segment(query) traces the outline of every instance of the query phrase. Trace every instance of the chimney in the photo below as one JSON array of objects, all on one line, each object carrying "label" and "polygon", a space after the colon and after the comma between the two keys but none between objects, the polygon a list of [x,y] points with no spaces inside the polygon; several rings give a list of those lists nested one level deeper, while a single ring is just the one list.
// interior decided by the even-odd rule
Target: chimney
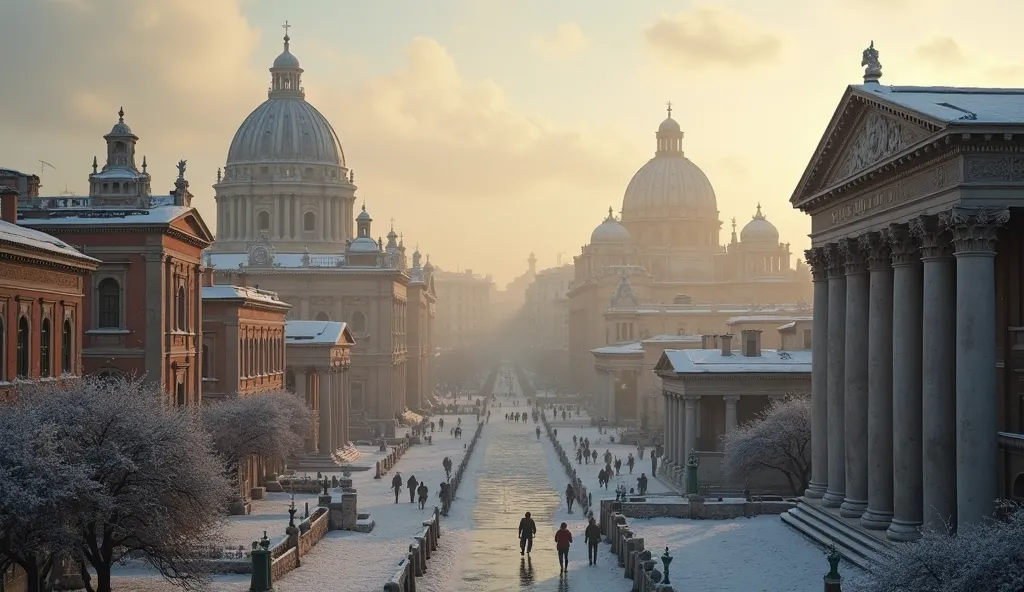
[{"label": "chimney", "polygon": [[730,334],[723,334],[719,336],[721,344],[721,356],[732,356],[731,341],[733,336]]},{"label": "chimney", "polygon": [[202,274],[202,285],[206,287],[210,287],[214,286],[214,271],[212,267],[204,267]]},{"label": "chimney", "polygon": [[19,191],[11,186],[4,185],[0,187],[0,219],[11,224],[17,224],[18,204]]},{"label": "chimney", "polygon": [[705,334],[706,335],[701,335],[701,349],[709,349],[709,336]]},{"label": "chimney", "polygon": [[761,357],[761,330],[748,329],[741,331],[742,346],[741,349],[744,356],[749,357]]}]

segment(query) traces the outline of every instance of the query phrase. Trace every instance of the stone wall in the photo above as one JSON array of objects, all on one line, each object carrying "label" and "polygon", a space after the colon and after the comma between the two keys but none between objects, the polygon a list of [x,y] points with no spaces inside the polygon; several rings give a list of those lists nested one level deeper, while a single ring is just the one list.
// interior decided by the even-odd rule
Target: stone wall
[{"label": "stone wall", "polygon": [[[442,499],[442,507],[435,507],[432,517],[423,523],[423,529],[414,536],[406,555],[399,563],[394,573],[384,585],[385,592],[416,592],[416,578],[426,574],[429,559],[439,546],[441,516],[447,516],[469,462],[482,433],[485,422],[480,422],[477,427],[460,463],[455,469],[449,482],[448,496]],[[486,415],[486,404],[483,411]]]},{"label": "stone wall", "polygon": [[601,531],[605,538],[604,542],[611,545],[612,552],[616,557],[625,579],[632,580],[631,592],[674,592],[674,587],[663,583],[664,577],[662,571],[663,565],[653,553],[645,548],[645,539],[636,536],[628,524],[625,516],[617,511],[618,502],[613,503],[617,508],[612,511],[612,500],[604,500],[601,504]]},{"label": "stone wall", "polygon": [[[765,515],[779,515],[795,507],[796,503],[784,501],[730,501],[726,502],[708,501],[699,495],[692,495],[687,498],[680,498],[679,503],[669,503],[647,502],[643,498],[631,497],[618,505],[618,512],[628,518],[639,518],[646,519],[660,517],[687,519],[727,519]],[[603,515],[610,510],[614,500],[602,500],[600,513]]]},{"label": "stone wall", "polygon": [[584,515],[590,511],[587,487],[578,475],[576,470],[573,466],[569,456],[554,435],[554,430],[547,421],[546,415],[542,413],[541,419],[548,437],[550,440],[565,470],[576,496],[576,501]]}]

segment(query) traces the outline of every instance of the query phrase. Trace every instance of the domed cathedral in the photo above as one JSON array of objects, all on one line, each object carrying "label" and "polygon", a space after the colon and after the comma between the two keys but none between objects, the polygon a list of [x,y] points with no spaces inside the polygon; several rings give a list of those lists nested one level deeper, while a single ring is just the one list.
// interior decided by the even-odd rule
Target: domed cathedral
[{"label": "domed cathedral", "polygon": [[218,218],[216,242],[205,254],[206,265],[214,268],[217,283],[254,286],[273,291],[291,306],[290,321],[346,322],[355,340],[350,371],[321,386],[318,368],[288,367],[286,381],[295,391],[316,399],[320,388],[341,400],[354,439],[393,434],[396,420],[415,421],[431,392],[431,357],[436,295],[431,267],[423,264],[418,248],[408,257],[403,236],[396,231],[393,219],[386,237],[373,236],[374,222],[364,201],[358,215],[354,216],[356,186],[337,133],[326,118],[305,100],[300,62],[292,52],[286,25],[283,50],[270,67],[271,83],[267,99],[248,115],[233,136],[223,171],[219,171],[215,188]]},{"label": "domed cathedral", "polygon": [[[756,315],[765,325],[780,321],[775,327],[809,314],[810,273],[800,261],[793,263],[789,243],[781,243],[779,233],[759,204],[748,223],[738,232],[734,217],[730,239],[724,246],[720,236],[722,225],[715,192],[706,174],[683,151],[684,132],[673,116],[670,102],[667,115],[656,131],[655,155],[635,173],[625,189],[619,218],[611,207],[575,260],[574,282],[569,294],[569,340],[571,373],[576,390],[593,393],[606,387],[606,371],[615,374],[616,392],[626,391],[635,399],[643,381],[633,374],[596,367],[593,349],[660,336],[731,333]],[[616,413],[618,419],[638,419],[635,405],[626,404]],[[765,336],[765,347],[773,346],[769,341],[776,338],[773,331]]]},{"label": "domed cathedral", "polygon": [[283,51],[270,67],[271,83],[267,99],[244,120],[232,139],[224,168],[214,186],[217,205],[217,241],[213,252],[244,250],[247,244],[265,235],[280,249],[301,252],[305,247],[323,253],[342,253],[345,249],[345,241],[352,238],[353,213],[356,188],[352,171],[347,166],[342,145],[330,122],[306,100],[302,82],[303,71],[297,58],[290,50],[290,37],[285,34]]}]

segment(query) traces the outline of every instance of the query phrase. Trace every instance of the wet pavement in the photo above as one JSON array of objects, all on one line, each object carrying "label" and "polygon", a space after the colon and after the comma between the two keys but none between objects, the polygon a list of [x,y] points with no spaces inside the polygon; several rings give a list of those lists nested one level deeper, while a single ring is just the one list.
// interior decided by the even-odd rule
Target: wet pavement
[{"label": "wet pavement", "polygon": [[[473,528],[468,549],[455,590],[462,592],[490,592],[523,591],[540,592],[569,590],[567,579],[560,577],[557,556],[554,546],[554,530],[551,520],[555,510],[561,502],[559,494],[551,484],[543,447],[535,435],[535,425],[531,420],[527,424],[504,421],[504,413],[509,405],[509,399],[498,397],[505,405],[503,409],[494,408],[495,414],[487,429],[492,431],[477,478],[477,501],[473,513]],[[527,511],[532,513],[538,529],[531,556],[519,557],[518,523]],[[521,399],[519,410],[527,410],[525,399]]]}]

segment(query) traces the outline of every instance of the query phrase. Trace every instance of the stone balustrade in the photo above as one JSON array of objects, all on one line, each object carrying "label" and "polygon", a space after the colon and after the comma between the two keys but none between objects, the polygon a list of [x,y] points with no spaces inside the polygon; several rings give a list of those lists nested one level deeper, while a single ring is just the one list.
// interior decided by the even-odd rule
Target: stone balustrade
[{"label": "stone balustrade", "polygon": [[463,476],[481,435],[485,423],[481,422],[477,426],[460,463],[455,469],[449,481],[448,494],[442,501],[441,507],[435,507],[432,517],[422,523],[423,530],[413,536],[413,542],[409,544],[407,555],[400,562],[395,572],[384,585],[385,592],[416,592],[416,578],[426,574],[429,560],[438,547],[438,542],[441,537],[440,525],[442,516],[447,516]]},{"label": "stone balustrade", "polygon": [[616,556],[619,567],[623,568],[623,577],[633,581],[631,592],[674,592],[674,587],[663,583],[662,565],[645,546],[644,539],[636,536],[630,527],[625,516],[618,511],[619,503],[604,499],[601,504],[601,529],[607,543],[611,545],[612,553]]},{"label": "stone balustrade", "polygon": [[561,463],[565,469],[567,475],[572,485],[576,497],[576,501],[584,514],[590,512],[589,503],[589,498],[587,488],[582,479],[578,476],[577,471],[573,466],[569,456],[555,436],[554,430],[548,422],[546,416],[542,414],[541,419],[548,437],[552,444]]}]

